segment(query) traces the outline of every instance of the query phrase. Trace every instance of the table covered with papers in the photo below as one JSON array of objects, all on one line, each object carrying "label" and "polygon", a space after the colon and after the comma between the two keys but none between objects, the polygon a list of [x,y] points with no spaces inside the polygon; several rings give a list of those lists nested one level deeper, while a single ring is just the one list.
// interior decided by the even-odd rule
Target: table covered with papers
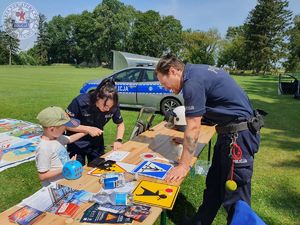
[{"label": "table covered with papers", "polygon": [[[14,224],[9,221],[11,214],[25,205],[34,208],[43,212],[45,214],[35,224],[47,225],[100,223],[105,223],[118,224],[122,223],[131,224],[154,224],[164,208],[171,210],[174,205],[182,181],[168,184],[164,180],[166,173],[173,167],[180,156],[182,149],[182,145],[175,144],[171,139],[178,137],[183,138],[183,133],[165,127],[165,121],[131,140],[123,144],[122,150],[109,152],[103,156],[105,163],[101,162],[96,168],[84,166],[83,174],[78,180],[67,180],[63,179],[47,187],[43,188],[17,205],[0,214],[0,224]],[[125,181],[124,185],[120,185],[115,189],[104,189],[101,183],[103,175],[109,173],[115,174],[120,173],[125,174]],[[210,140],[215,132],[215,128],[208,126],[201,126],[197,149],[199,153]],[[129,201],[127,206],[116,205],[114,208],[109,203],[101,204],[103,198],[109,196],[113,196],[111,202],[117,202],[115,192],[126,193],[130,193],[127,200]],[[198,159],[195,155],[192,164]]]}]

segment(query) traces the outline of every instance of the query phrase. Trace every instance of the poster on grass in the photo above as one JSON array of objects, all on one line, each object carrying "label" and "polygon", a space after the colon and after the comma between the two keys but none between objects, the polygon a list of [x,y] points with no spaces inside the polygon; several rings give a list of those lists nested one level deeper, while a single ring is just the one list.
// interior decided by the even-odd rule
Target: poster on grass
[{"label": "poster on grass", "polygon": [[34,160],[35,156],[35,151],[38,144],[40,140],[40,137],[42,133],[42,129],[39,125],[24,121],[20,120],[12,119],[0,119],[0,172],[8,168],[13,167],[22,163]]}]

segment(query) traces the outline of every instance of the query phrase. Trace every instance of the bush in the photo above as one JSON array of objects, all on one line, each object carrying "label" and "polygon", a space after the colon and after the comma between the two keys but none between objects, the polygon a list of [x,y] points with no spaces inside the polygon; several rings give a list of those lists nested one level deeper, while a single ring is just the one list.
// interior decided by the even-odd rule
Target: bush
[{"label": "bush", "polygon": [[31,55],[26,52],[20,52],[17,58],[19,59],[16,60],[16,64],[21,65],[37,65],[39,64],[37,59],[36,59]]}]

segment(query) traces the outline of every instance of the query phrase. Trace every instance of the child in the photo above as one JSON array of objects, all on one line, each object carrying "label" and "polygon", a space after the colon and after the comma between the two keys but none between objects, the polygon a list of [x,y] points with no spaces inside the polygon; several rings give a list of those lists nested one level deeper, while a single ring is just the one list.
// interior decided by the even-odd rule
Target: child
[{"label": "child", "polygon": [[[76,127],[80,125],[79,121],[74,119],[70,119],[68,115],[60,107],[52,106],[41,111],[37,116],[38,121],[43,127],[43,133],[39,144],[36,151],[36,164],[39,175],[39,177],[42,182],[43,186],[47,186],[52,182],[56,181],[62,178],[62,169],[64,164],[68,161],[71,161],[67,151],[65,147],[66,144],[71,143],[79,139],[85,135],[85,133],[77,133],[70,136],[61,135],[66,131],[66,127]],[[75,155],[72,159],[73,160],[77,159]]]}]

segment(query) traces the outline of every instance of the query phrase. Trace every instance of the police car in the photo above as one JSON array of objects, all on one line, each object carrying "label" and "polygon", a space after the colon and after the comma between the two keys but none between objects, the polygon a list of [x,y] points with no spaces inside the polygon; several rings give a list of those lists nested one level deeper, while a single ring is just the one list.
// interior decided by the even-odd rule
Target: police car
[{"label": "police car", "polygon": [[[183,104],[183,99],[182,94],[176,95],[170,91],[162,87],[156,77],[154,73],[154,67],[131,67],[119,71],[107,77],[112,77],[116,83],[116,85],[119,95],[119,102],[121,107],[139,108],[146,107],[152,107],[164,114]],[[102,79],[96,80],[91,80],[85,83],[81,89],[79,93],[87,93],[91,92],[96,89],[96,88]]]}]

